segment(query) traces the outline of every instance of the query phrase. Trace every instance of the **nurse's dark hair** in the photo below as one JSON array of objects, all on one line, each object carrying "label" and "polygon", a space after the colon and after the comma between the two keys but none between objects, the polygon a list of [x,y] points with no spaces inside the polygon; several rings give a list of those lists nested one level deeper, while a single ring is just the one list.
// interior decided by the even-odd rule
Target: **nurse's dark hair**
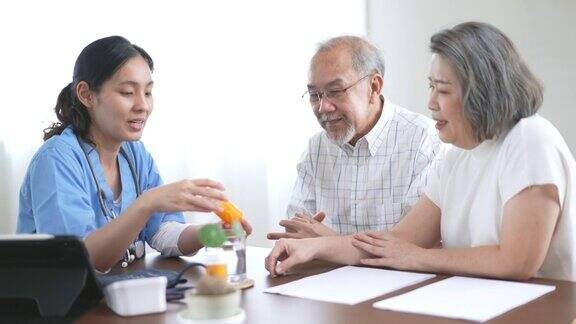
[{"label": "nurse's dark hair", "polygon": [[543,86],[530,70],[509,38],[497,28],[489,24],[477,22],[466,22],[449,29],[441,31],[433,35],[430,42],[431,51],[440,55],[450,63],[455,72],[461,87],[463,116],[471,123],[476,140],[480,142],[487,139],[494,139],[506,133],[521,119],[535,114],[541,106],[543,99]]},{"label": "nurse's dark hair", "polygon": [[102,84],[112,77],[117,70],[130,59],[138,55],[142,57],[147,62],[150,69],[153,70],[153,61],[147,52],[140,47],[131,43],[125,38],[118,36],[111,36],[105,38],[99,39],[93,42],[84,48],[76,60],[73,75],[72,82],[62,89],[57,99],[56,105],[54,109],[58,120],[50,126],[44,130],[44,141],[63,132],[65,128],[71,125],[75,133],[88,142],[87,134],[91,120],[86,107],[77,99],[76,88],[79,82],[83,81],[87,83],[91,91],[96,92],[100,91]]}]

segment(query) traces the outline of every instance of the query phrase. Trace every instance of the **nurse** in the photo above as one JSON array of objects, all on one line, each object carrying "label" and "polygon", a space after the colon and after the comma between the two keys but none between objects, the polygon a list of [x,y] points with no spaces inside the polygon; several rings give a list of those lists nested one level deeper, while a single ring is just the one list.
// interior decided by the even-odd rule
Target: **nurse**
[{"label": "nurse", "polygon": [[[44,130],[44,143],[34,156],[29,166],[21,189],[17,233],[46,233],[58,235],[73,235],[83,238],[92,262],[97,270],[106,271],[120,261],[123,266],[144,255],[144,241],[166,256],[194,254],[201,246],[198,237],[198,227],[184,224],[183,211],[215,212],[221,210],[221,202],[226,200],[223,185],[210,179],[187,180],[164,185],[153,159],[140,140],[147,121],[153,109],[152,81],[153,61],[146,51],[118,35],[97,40],[85,47],[76,60],[72,82],[65,87],[58,96],[55,112],[59,121]],[[245,220],[242,225],[248,234],[252,231],[250,226]]]}]

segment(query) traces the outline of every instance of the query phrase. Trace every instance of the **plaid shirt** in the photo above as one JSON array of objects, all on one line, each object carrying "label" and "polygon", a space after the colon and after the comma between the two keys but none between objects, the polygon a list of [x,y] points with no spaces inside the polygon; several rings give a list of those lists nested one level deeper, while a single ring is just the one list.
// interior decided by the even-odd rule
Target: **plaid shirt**
[{"label": "plaid shirt", "polygon": [[310,139],[308,148],[297,165],[298,176],[287,212],[287,216],[292,217],[296,211],[308,214],[322,211],[327,214],[326,224],[342,234],[350,234],[373,229],[391,229],[417,201],[426,182],[426,176],[433,160],[435,166],[438,159],[433,159],[443,146],[438,137],[432,120],[419,114],[411,112],[394,104],[383,97],[385,103],[382,115],[372,130],[353,146],[347,143],[340,147],[332,143],[324,132],[320,132]]}]

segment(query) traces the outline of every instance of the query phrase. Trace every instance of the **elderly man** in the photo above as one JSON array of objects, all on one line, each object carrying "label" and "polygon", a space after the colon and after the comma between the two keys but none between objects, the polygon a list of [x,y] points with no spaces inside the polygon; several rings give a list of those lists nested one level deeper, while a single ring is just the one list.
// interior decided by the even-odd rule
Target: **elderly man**
[{"label": "elderly man", "polygon": [[321,126],[324,130],[311,138],[307,149],[297,166],[298,177],[287,212],[290,218],[280,222],[287,232],[267,234],[269,239],[310,237],[356,233],[360,231],[390,229],[401,219],[420,196],[420,188],[426,178],[426,170],[441,147],[433,122],[428,118],[396,105],[381,94],[384,86],[384,63],[377,48],[361,37],[342,36],[331,39],[320,45],[310,64],[308,91],[304,94]]}]

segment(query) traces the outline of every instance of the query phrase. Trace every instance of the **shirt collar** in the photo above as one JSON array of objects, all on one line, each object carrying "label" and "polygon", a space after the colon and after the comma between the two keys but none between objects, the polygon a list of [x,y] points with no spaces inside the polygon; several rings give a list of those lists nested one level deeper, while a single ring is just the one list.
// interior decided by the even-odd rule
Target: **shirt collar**
[{"label": "shirt collar", "polygon": [[389,127],[390,123],[389,123],[393,116],[395,111],[395,105],[387,98],[381,94],[380,97],[382,101],[382,112],[380,118],[374,126],[364,137],[366,139],[371,156],[375,155],[385,139],[385,135]]},{"label": "shirt collar", "polygon": [[498,140],[499,139],[494,139],[490,140],[485,140],[479,144],[479,145],[472,149],[468,151],[474,160],[482,160],[490,156],[490,152],[493,148],[497,146]]}]

